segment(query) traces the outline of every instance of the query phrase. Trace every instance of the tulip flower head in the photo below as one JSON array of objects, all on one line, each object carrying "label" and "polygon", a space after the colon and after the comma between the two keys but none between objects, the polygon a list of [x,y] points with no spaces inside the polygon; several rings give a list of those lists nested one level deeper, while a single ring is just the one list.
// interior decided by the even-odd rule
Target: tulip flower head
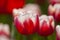
[{"label": "tulip flower head", "polygon": [[[20,10],[19,11],[21,12],[17,12],[20,14],[18,17],[17,16],[14,22],[17,29],[19,33],[26,35],[33,34],[35,31],[37,20],[37,15],[35,13],[35,15],[32,13],[28,13],[26,12],[28,11],[24,12]],[[21,13],[22,13],[23,14],[21,14]]]},{"label": "tulip flower head", "polygon": [[52,34],[54,30],[54,18],[51,16],[49,16],[43,15],[39,17],[39,23],[38,34],[42,36],[47,36]]},{"label": "tulip flower head", "polygon": [[10,40],[10,34],[9,25],[5,24],[0,24],[0,40]]},{"label": "tulip flower head", "polygon": [[56,40],[60,40],[60,25],[57,25],[56,28]]},{"label": "tulip flower head", "polygon": [[56,22],[60,22],[60,4],[55,4],[54,6],[50,5],[49,6],[48,11],[49,15],[52,15],[55,19]]}]

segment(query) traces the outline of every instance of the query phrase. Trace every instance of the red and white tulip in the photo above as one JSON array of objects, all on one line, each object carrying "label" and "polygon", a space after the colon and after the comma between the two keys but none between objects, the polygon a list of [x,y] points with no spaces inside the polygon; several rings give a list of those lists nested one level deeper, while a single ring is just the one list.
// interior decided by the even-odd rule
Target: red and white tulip
[{"label": "red and white tulip", "polygon": [[10,40],[10,34],[9,25],[5,24],[0,24],[0,40]]},{"label": "red and white tulip", "polygon": [[18,32],[25,35],[29,35],[35,33],[38,22],[36,21],[38,21],[38,17],[37,14],[33,15],[35,14],[31,12],[29,13],[28,14],[26,10],[26,12],[19,10],[19,12],[18,12],[20,15],[18,17],[14,18],[14,22],[17,30],[18,30]]},{"label": "red and white tulip", "polygon": [[46,36],[51,35],[54,31],[54,26],[55,28],[54,22],[54,18],[51,16],[49,16],[43,15],[39,17],[39,25],[38,30],[38,34],[42,36]]},{"label": "red and white tulip", "polygon": [[56,28],[56,40],[60,40],[60,25],[57,25]]},{"label": "red and white tulip", "polygon": [[55,21],[60,22],[60,4],[56,4],[54,5],[49,5],[48,11],[49,15],[52,15],[55,19]]}]

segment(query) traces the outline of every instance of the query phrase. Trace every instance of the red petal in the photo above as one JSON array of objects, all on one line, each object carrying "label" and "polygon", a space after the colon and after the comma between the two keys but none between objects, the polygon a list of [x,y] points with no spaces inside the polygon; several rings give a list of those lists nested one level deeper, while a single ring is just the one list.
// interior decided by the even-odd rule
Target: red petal
[{"label": "red petal", "polygon": [[59,14],[56,16],[55,17],[56,22],[60,22],[60,11]]},{"label": "red petal", "polygon": [[39,29],[39,32],[38,33],[42,36],[47,36],[51,34],[51,30],[49,25],[45,22],[44,21],[42,25]]},{"label": "red petal", "polygon": [[28,19],[30,20],[24,22],[25,29],[27,34],[32,34],[34,29],[34,25],[32,21],[33,20]]},{"label": "red petal", "polygon": [[19,22],[16,18],[15,23],[16,29],[17,29],[19,33],[24,34],[24,25],[20,23],[22,22]]}]

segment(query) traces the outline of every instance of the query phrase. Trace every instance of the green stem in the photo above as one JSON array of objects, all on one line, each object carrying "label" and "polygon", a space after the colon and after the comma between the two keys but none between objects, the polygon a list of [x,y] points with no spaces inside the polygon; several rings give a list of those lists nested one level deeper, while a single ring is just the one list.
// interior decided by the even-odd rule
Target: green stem
[{"label": "green stem", "polygon": [[27,40],[32,40],[31,36],[29,34],[27,37]]},{"label": "green stem", "polygon": [[22,35],[22,40],[26,40],[26,36],[24,35]]},{"label": "green stem", "polygon": [[25,36],[27,35],[23,35],[23,40],[31,40],[31,37],[29,35]]},{"label": "green stem", "polygon": [[12,26],[11,35],[11,40],[15,39],[14,38],[14,24],[12,22]]},{"label": "green stem", "polygon": [[48,38],[46,37],[44,37],[44,40],[48,40]]}]

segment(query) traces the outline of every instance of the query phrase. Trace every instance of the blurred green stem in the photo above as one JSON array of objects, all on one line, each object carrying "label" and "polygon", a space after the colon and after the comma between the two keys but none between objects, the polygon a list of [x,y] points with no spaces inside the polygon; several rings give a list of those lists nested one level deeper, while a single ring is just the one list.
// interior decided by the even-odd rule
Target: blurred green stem
[{"label": "blurred green stem", "polygon": [[26,40],[26,36],[24,35],[22,35],[22,40]]},{"label": "blurred green stem", "polygon": [[44,37],[44,40],[48,40],[48,38],[46,37]]},{"label": "blurred green stem", "polygon": [[30,36],[31,35],[23,35],[23,40],[32,40]]},{"label": "blurred green stem", "polygon": [[27,37],[27,40],[32,40],[31,36],[29,34]]},{"label": "blurred green stem", "polygon": [[15,39],[14,38],[14,24],[12,22],[12,26],[11,30],[12,28],[11,33],[11,40]]}]

